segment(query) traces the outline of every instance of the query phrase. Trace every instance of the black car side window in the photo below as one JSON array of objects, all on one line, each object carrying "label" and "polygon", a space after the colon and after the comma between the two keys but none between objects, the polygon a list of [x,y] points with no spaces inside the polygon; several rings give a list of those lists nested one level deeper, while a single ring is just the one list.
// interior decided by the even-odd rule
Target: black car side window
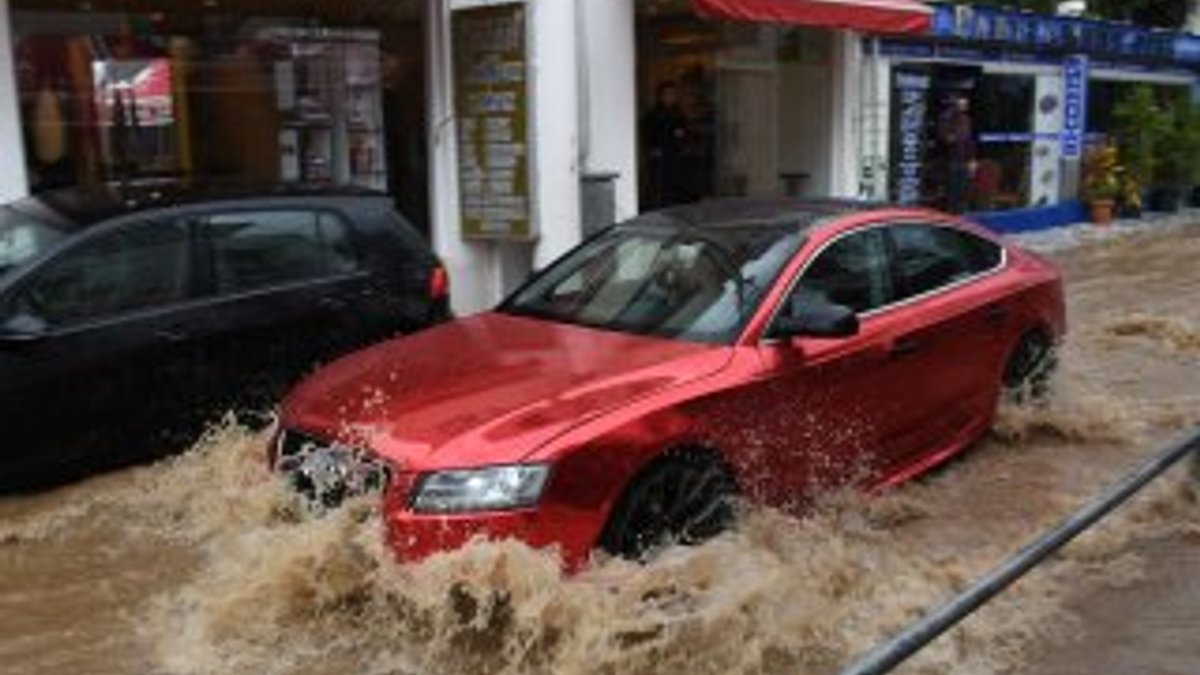
[{"label": "black car side window", "polygon": [[61,326],[176,302],[186,298],[188,273],[188,234],[186,222],[135,223],[92,238],[70,249],[38,270],[18,298],[20,309],[35,315],[54,326]]},{"label": "black car side window", "polygon": [[830,304],[843,305],[861,314],[892,302],[891,280],[888,271],[886,245],[882,230],[874,228],[845,235],[828,246],[808,265],[794,289],[789,309],[797,303]]},{"label": "black car side window", "polygon": [[903,224],[891,228],[895,249],[895,262],[899,279],[903,285],[902,297],[910,297],[926,293],[995,268],[1002,260],[1002,250],[1000,246],[983,238],[958,229],[915,224]]},{"label": "black car side window", "polygon": [[336,273],[350,272],[359,268],[359,261],[357,252],[354,246],[349,227],[343,218],[332,213],[320,213],[319,220],[320,235],[326,248],[330,271]]},{"label": "black car side window", "polygon": [[232,293],[292,282],[314,279],[352,271],[358,267],[358,261],[351,243],[347,225],[339,218],[330,214],[295,209],[235,212],[212,216],[208,220],[206,230],[213,256],[213,272],[218,293]]}]

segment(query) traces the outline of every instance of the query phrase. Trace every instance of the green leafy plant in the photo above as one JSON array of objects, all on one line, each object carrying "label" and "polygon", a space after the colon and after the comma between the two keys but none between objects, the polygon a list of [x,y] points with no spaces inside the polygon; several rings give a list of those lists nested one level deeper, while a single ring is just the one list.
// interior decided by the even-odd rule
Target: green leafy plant
[{"label": "green leafy plant", "polygon": [[1121,176],[1124,171],[1119,165],[1117,148],[1111,143],[1089,149],[1085,156],[1083,166],[1083,198],[1090,203],[1105,201],[1111,202],[1117,200],[1122,194]]},{"label": "green leafy plant", "polygon": [[1169,109],[1167,126],[1159,141],[1157,152],[1159,159],[1156,183],[1169,188],[1185,188],[1200,183],[1200,109],[1185,97],[1179,97]]},{"label": "green leafy plant", "polygon": [[1158,106],[1153,91],[1149,86],[1139,85],[1128,92],[1114,107],[1115,135],[1120,145],[1122,158],[1129,180],[1143,187],[1155,183],[1159,162],[1158,153],[1165,137],[1171,129],[1170,113]]}]

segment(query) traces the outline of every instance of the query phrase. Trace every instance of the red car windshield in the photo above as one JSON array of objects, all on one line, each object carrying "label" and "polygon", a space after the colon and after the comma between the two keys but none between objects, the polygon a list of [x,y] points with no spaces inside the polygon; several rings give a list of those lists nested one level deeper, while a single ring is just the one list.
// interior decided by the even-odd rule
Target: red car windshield
[{"label": "red car windshield", "polygon": [[503,312],[612,330],[709,343],[730,344],[738,335],[766,292],[803,240],[800,227],[756,224],[688,227],[666,219],[642,218],[610,231],[580,247],[517,292],[499,308]]}]

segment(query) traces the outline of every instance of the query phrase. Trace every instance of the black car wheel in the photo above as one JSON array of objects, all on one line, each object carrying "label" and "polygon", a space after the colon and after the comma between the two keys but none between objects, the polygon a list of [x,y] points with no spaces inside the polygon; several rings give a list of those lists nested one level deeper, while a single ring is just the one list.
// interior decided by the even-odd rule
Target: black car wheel
[{"label": "black car wheel", "polygon": [[1003,375],[1002,382],[1005,397],[1011,401],[1020,403],[1030,400],[1044,400],[1049,393],[1049,379],[1057,364],[1051,340],[1043,332],[1035,331],[1024,335],[1013,350],[1006,365]]},{"label": "black car wheel", "polygon": [[714,457],[700,453],[680,453],[668,455],[654,462],[633,481],[612,514],[601,540],[601,547],[609,553],[631,559],[645,560],[666,545],[675,544],[691,545],[703,542],[730,527],[735,517],[736,484],[727,468]]}]

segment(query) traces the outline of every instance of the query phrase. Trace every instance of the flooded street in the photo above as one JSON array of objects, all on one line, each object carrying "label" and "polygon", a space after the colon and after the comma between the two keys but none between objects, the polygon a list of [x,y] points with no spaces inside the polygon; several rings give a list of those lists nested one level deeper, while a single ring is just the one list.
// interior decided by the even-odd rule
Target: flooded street
[{"label": "flooded street", "polygon": [[[833,494],[803,522],[768,510],[747,513],[739,530],[698,548],[675,550],[645,568],[609,559],[574,577],[564,579],[551,556],[508,543],[480,544],[412,566],[395,566],[381,547],[376,520],[367,504],[352,505],[318,521],[302,517],[262,463],[265,438],[229,424],[215,429],[189,453],[154,466],[120,472],[42,495],[0,499],[0,670],[6,673],[830,673],[947,597],[1049,527],[1179,431],[1200,422],[1200,226],[1100,240],[1055,255],[1067,276],[1071,328],[1047,408],[1004,410],[998,431],[953,464],[881,498]],[[1200,650],[1191,638],[1200,628],[1200,503],[1178,470],[898,671],[909,673],[1198,673]]]}]

